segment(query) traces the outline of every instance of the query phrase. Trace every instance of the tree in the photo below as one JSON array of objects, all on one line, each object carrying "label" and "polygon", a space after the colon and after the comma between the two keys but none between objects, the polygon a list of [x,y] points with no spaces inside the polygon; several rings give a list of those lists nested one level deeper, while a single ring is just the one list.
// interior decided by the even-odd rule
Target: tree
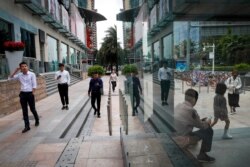
[{"label": "tree", "polygon": [[216,49],[218,54],[223,61],[230,65],[232,65],[243,62],[250,63],[250,55],[249,57],[250,51],[249,47],[250,45],[250,36],[248,35],[241,36],[232,34],[230,29],[229,29],[227,34],[219,39],[218,42],[217,47]]},{"label": "tree", "polygon": [[[100,60],[101,64],[110,65],[112,68],[115,64],[118,67],[118,63],[119,57],[118,59],[119,53],[121,53],[122,52],[120,44],[117,40],[117,32],[116,27],[110,27],[106,32],[106,37],[103,38],[103,42],[98,54],[99,62]],[[118,69],[117,67],[117,71]]]}]

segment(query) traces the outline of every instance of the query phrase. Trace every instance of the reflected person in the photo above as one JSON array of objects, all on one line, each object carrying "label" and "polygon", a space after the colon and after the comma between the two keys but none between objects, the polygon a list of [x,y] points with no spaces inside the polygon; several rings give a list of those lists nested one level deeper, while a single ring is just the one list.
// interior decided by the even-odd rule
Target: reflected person
[{"label": "reflected person", "polygon": [[162,105],[168,105],[168,101],[167,103],[169,92],[171,80],[171,69],[167,67],[167,63],[165,61],[163,64],[163,67],[160,68],[158,72],[158,80],[160,81],[161,89],[161,95]]},{"label": "reflected person", "polygon": [[[202,140],[202,142],[199,155],[198,154],[197,159],[201,162],[211,162],[215,161],[215,158],[208,156],[207,154],[211,149],[212,145],[213,131],[210,125],[211,123],[211,119],[207,118],[201,119],[197,112],[193,107],[195,106],[198,99],[198,93],[196,90],[192,89],[188,89],[185,93],[185,100],[184,102],[177,105],[174,111],[175,126],[176,130],[178,136],[183,136],[187,138],[191,139],[196,136],[199,140]],[[197,128],[200,130],[194,131],[193,132],[193,128]]]},{"label": "reflected person", "polygon": [[138,111],[137,107],[138,108],[140,104],[140,94],[142,94],[142,89],[141,84],[139,79],[136,75],[136,73],[131,73],[132,78],[131,76],[130,87],[130,94],[132,105],[132,116],[136,116],[135,115],[136,112],[138,115]]}]

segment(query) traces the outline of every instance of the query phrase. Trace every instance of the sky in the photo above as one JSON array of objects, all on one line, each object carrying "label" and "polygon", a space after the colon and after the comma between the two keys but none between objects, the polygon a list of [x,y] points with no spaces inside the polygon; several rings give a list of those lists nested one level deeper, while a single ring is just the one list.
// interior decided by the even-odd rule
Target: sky
[{"label": "sky", "polygon": [[117,34],[118,40],[120,43],[122,48],[123,46],[123,37],[122,22],[120,21],[116,21],[116,14],[120,13],[120,9],[123,9],[122,0],[95,0],[95,9],[97,9],[97,12],[101,14],[107,18],[107,19],[108,20],[104,21],[97,22],[97,48],[100,49],[101,45],[101,43],[104,41],[102,40],[106,35],[105,31],[110,27],[113,26],[113,28],[116,24],[117,28]]}]

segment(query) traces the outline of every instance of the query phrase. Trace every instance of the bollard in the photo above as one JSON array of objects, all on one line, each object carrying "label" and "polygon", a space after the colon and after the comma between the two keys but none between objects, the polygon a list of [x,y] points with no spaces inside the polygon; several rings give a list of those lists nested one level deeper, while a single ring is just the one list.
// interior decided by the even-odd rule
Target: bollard
[{"label": "bollard", "polygon": [[109,105],[107,105],[107,108],[108,120],[109,134],[111,137],[112,135],[112,124],[111,111],[111,106]]},{"label": "bollard", "polygon": [[184,81],[182,79],[182,92],[184,95]]},{"label": "bollard", "polygon": [[201,91],[201,85],[199,80],[199,94]]}]

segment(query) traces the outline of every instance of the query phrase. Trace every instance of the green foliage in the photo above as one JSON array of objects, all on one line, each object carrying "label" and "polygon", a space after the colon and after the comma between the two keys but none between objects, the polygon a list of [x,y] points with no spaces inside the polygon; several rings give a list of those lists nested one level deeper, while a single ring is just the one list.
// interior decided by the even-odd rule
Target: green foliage
[{"label": "green foliage", "polygon": [[[217,71],[232,71],[234,68],[234,66],[215,66],[214,70]],[[202,65],[201,70],[206,71],[212,71],[212,67],[210,66],[203,66]]]},{"label": "green foliage", "polygon": [[138,72],[138,70],[136,66],[132,64],[128,64],[124,65],[124,66],[122,70],[122,74],[125,75],[127,75],[131,73],[133,73],[137,74]]},{"label": "green foliage", "polygon": [[234,69],[236,69],[238,71],[250,71],[250,65],[245,63],[242,63],[234,65]]},{"label": "green foliage", "polygon": [[96,72],[100,75],[104,75],[105,70],[104,69],[103,67],[98,65],[95,65],[91,67],[88,69],[88,76],[92,77],[94,75],[92,74]]}]

